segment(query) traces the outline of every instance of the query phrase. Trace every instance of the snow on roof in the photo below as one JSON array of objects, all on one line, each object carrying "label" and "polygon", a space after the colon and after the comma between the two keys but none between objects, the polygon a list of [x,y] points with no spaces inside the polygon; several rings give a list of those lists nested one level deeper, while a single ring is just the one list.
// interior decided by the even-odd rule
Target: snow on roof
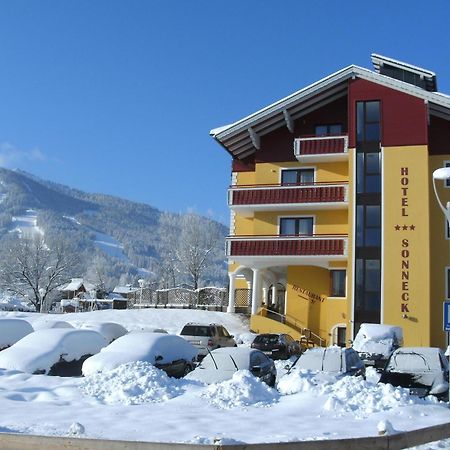
[{"label": "snow on roof", "polygon": [[[346,81],[353,78],[361,78],[430,102],[430,114],[445,115],[450,121],[450,97],[435,92],[431,92],[419,87],[356,65],[351,65],[331,74],[310,85],[247,116],[229,125],[213,129],[210,133],[212,137],[222,144],[231,153],[236,152],[236,157],[243,158],[256,151],[255,142],[255,136],[262,136],[277,127],[286,126],[287,117],[295,120],[303,114],[301,104],[315,97],[317,104],[326,101],[330,101],[340,93],[345,94],[347,88]],[[342,92],[338,88],[342,85]],[[234,139],[239,135],[240,139]],[[433,105],[438,105],[435,109]]]},{"label": "snow on roof", "polygon": [[116,286],[113,291],[113,293],[126,294],[135,292],[139,290],[139,288],[131,286],[132,285],[128,285],[124,286]]},{"label": "snow on roof", "polygon": [[143,332],[141,333],[133,333],[122,336],[105,348],[99,353],[87,359],[83,364],[82,371],[84,375],[88,375],[104,371],[112,370],[125,363],[136,361],[144,361],[154,364],[157,356],[162,356],[161,364],[169,363],[178,359],[185,359],[190,361],[197,356],[197,350],[189,343],[179,336],[160,333],[153,333]]},{"label": "snow on roof", "polygon": [[100,333],[90,330],[63,329],[58,328],[54,329],[42,329],[29,334],[9,348],[0,352],[0,368],[19,370],[23,372],[32,373],[40,371],[47,373],[53,365],[62,359],[69,362],[80,359],[82,356],[99,352],[101,348],[106,345],[106,340]]},{"label": "snow on roof", "polygon": [[87,291],[89,291],[95,288],[93,284],[86,282],[83,281],[83,278],[73,278],[70,283],[69,283],[64,287],[63,287],[59,290],[64,292],[69,291],[75,291],[79,290],[83,285],[85,289]]},{"label": "snow on roof", "polygon": [[102,322],[100,323],[87,323],[82,325],[81,329],[87,329],[96,331],[105,337],[105,338],[109,344],[116,339],[128,333],[127,329],[121,325],[117,323],[111,322]]}]

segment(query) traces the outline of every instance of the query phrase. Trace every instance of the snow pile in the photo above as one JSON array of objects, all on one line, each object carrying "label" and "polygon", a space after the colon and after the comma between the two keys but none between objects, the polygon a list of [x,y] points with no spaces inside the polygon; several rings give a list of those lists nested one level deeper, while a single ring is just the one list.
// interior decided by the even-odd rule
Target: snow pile
[{"label": "snow pile", "polygon": [[27,335],[34,331],[32,326],[27,321],[19,319],[0,319],[0,349],[8,347],[12,345]]},{"label": "snow pile", "polygon": [[394,326],[375,324],[362,324],[353,342],[353,347],[358,353],[379,354],[388,359],[394,347],[395,348],[402,344],[403,336],[402,328]]},{"label": "snow pile", "polygon": [[315,396],[323,396],[326,400],[323,406],[323,410],[341,413],[350,412],[354,414],[356,418],[363,418],[373,413],[390,410],[402,406],[417,404],[435,404],[439,401],[432,396],[422,399],[410,395],[408,389],[396,388],[389,384],[374,384],[364,380],[360,377],[334,375],[300,370],[296,370],[280,379],[277,385],[278,391],[283,395],[288,395],[300,393],[309,393]]},{"label": "snow pile", "polygon": [[227,409],[240,408],[248,406],[269,406],[279,400],[279,395],[277,391],[269,387],[268,385],[252,375],[248,370],[241,370],[236,372],[230,380],[215,384],[209,386],[202,395],[206,399],[215,406],[222,409]]},{"label": "snow pile", "polygon": [[165,372],[156,368],[151,363],[140,361],[136,361],[121,365],[113,370],[94,374],[89,376],[84,379],[81,385],[81,390],[85,395],[93,397],[106,404],[118,404],[133,405],[152,402],[153,403],[166,401],[184,393],[184,389],[185,381],[168,377]]}]

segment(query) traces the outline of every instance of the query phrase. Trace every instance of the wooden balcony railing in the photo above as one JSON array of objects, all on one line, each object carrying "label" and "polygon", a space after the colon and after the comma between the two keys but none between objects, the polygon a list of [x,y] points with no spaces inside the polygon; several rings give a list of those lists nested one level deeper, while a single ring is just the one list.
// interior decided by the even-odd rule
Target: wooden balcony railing
[{"label": "wooden balcony railing", "polygon": [[312,157],[316,156],[330,157],[328,158],[343,156],[347,155],[348,151],[348,136],[344,135],[338,136],[325,136],[303,137],[295,139],[294,144],[294,153],[297,159],[305,158],[306,156],[309,160]]},{"label": "wooden balcony railing", "polygon": [[313,183],[297,185],[259,185],[231,186],[228,193],[228,198],[229,206],[272,205],[306,204],[315,203],[343,203],[348,201],[348,183],[338,182],[332,182],[330,183]]},{"label": "wooden balcony railing", "polygon": [[247,256],[287,256],[291,257],[296,256],[302,257],[309,256],[347,256],[347,235],[319,235],[297,236],[287,236],[278,235],[274,236],[229,236],[226,241],[226,252],[228,257]]}]

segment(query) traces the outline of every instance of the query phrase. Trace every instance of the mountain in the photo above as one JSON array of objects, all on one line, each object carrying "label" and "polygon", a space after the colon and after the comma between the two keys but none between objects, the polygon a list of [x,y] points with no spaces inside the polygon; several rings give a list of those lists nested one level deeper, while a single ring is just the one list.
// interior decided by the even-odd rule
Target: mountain
[{"label": "mountain", "polygon": [[[0,241],[13,236],[39,234],[69,240],[80,256],[80,268],[72,277],[82,276],[95,283],[99,277],[110,287],[119,284],[129,283],[136,284],[138,278],[145,278],[157,284],[162,284],[162,272],[167,264],[167,254],[174,254],[171,244],[171,239],[167,239],[166,226],[170,223],[172,236],[181,236],[184,216],[164,212],[145,204],[133,202],[109,195],[88,193],[59,184],[43,180],[22,171],[0,168]],[[224,225],[202,216],[199,220],[203,229],[213,230],[217,250],[201,277],[201,284],[223,286],[226,281],[226,268],[223,244],[227,229]],[[171,284],[190,283],[189,276],[179,264],[172,269]]]}]

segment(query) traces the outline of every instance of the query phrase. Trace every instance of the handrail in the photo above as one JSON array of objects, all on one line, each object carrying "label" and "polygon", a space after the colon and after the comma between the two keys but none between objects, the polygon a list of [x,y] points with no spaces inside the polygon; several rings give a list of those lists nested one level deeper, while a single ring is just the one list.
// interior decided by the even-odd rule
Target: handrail
[{"label": "handrail", "polygon": [[282,183],[260,184],[234,185],[230,185],[229,188],[234,190],[242,188],[277,188],[309,188],[314,187],[337,186],[348,186],[349,182],[347,181],[331,181],[329,182],[320,182],[298,183]]},{"label": "handrail", "polygon": [[265,307],[260,307],[257,313],[259,315],[263,315],[262,312],[265,311],[271,314],[279,316],[281,320],[280,321],[281,323],[286,324],[295,328],[310,341],[312,341],[311,337],[318,341],[318,346],[322,347],[325,342],[325,340],[305,326],[306,325],[293,317],[288,315],[284,315],[275,311],[273,311]]}]

